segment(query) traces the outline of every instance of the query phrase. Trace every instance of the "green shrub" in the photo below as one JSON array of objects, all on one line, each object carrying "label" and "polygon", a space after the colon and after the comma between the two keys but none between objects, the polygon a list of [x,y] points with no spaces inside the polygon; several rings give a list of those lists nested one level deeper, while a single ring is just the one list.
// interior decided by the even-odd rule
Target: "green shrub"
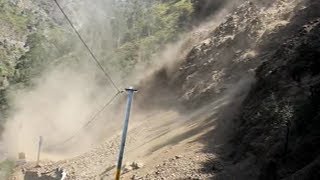
[{"label": "green shrub", "polygon": [[0,162],[0,179],[4,179],[2,180],[8,179],[11,174],[13,173],[14,163],[12,161],[6,160],[2,162]]}]

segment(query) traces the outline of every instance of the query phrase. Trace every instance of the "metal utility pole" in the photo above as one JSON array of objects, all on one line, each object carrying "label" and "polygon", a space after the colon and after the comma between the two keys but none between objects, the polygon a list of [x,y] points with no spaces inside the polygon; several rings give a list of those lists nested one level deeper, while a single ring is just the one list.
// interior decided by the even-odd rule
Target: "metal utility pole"
[{"label": "metal utility pole", "polygon": [[40,160],[41,148],[43,140],[42,136],[40,136],[39,139],[38,149],[37,160],[37,164],[36,162],[38,168],[39,166],[40,168]]},{"label": "metal utility pole", "polygon": [[134,92],[138,91],[132,87],[130,87],[126,89],[126,90],[128,94],[127,104],[126,108],[126,112],[124,121],[124,125],[122,135],[122,139],[120,147],[119,155],[118,160],[116,172],[116,176],[115,180],[119,180],[120,179],[122,164],[124,152],[127,135],[128,128],[129,122],[129,120],[131,108]]}]

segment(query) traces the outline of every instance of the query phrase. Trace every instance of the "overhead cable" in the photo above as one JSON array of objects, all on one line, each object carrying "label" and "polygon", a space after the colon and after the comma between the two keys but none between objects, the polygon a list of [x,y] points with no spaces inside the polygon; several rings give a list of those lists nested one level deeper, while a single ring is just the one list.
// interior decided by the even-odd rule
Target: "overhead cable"
[{"label": "overhead cable", "polygon": [[85,41],[82,37],[78,30],[77,30],[70,19],[61,6],[58,1],[59,0],[54,0],[57,6],[61,12],[64,16],[66,20],[67,20],[71,27],[74,31],[80,40],[91,56],[92,58],[104,74],[105,75],[107,79],[118,92],[120,92],[120,90],[106,70],[105,70],[100,62],[97,58],[95,54],[93,52],[89,47]]},{"label": "overhead cable", "polygon": [[105,103],[103,107],[99,110],[91,117],[89,121],[88,121],[76,132],[68,138],[63,141],[56,144],[47,146],[46,148],[49,149],[64,145],[65,144],[69,142],[75,138],[86,128],[95,121],[96,121],[99,115],[114,101],[117,97],[118,96],[122,93],[123,93],[123,91],[119,91],[121,92],[116,93],[109,101]]}]

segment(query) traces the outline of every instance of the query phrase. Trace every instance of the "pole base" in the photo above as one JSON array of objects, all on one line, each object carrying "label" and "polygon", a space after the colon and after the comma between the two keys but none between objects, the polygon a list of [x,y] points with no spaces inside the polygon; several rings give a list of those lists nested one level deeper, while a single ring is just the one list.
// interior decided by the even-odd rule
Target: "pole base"
[{"label": "pole base", "polygon": [[116,174],[115,180],[120,180],[120,177],[121,169],[117,169]]}]

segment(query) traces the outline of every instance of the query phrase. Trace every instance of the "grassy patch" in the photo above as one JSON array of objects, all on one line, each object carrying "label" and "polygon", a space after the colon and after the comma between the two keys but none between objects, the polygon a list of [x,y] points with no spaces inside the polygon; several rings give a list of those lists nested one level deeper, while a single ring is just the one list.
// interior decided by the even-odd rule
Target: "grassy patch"
[{"label": "grassy patch", "polygon": [[9,176],[13,173],[14,163],[12,161],[6,160],[0,163],[0,178],[1,180],[5,180],[9,178]]},{"label": "grassy patch", "polygon": [[15,6],[11,4],[6,0],[0,0],[0,23],[3,25],[7,26],[12,29],[13,32],[17,34],[24,34],[27,30],[27,26],[29,22],[29,20],[27,12],[24,12],[19,9]]}]

